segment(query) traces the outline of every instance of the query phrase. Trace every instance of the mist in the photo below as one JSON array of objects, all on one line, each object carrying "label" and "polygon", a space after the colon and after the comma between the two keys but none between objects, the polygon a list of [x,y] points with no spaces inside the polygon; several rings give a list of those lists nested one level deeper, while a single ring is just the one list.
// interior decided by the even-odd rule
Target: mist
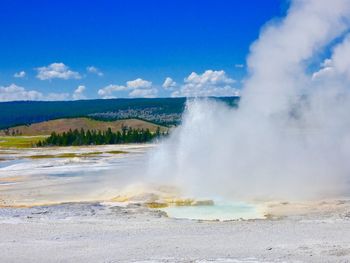
[{"label": "mist", "polygon": [[350,33],[350,6],[348,0],[293,0],[284,18],[276,19],[263,26],[258,39],[251,46],[247,62],[248,74],[241,92],[241,100],[238,108],[234,109],[210,99],[196,98],[188,100],[182,123],[169,138],[161,143],[149,158],[147,174],[150,181],[178,186],[187,195],[209,198],[221,198],[241,200],[264,200],[281,199],[285,200],[344,197],[350,194],[350,120],[348,116],[350,112]]}]

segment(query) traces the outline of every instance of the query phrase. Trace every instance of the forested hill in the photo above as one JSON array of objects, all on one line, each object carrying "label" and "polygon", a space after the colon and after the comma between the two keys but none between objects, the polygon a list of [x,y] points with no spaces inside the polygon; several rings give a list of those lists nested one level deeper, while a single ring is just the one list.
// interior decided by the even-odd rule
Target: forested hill
[{"label": "forested hill", "polygon": [[[79,117],[90,117],[103,120],[113,120],[133,118],[137,118],[168,126],[179,122],[185,106],[186,98],[157,98],[147,99],[142,98],[138,99],[107,99],[89,100],[67,101],[26,101],[0,102],[0,129],[11,127],[16,125],[29,124],[60,118]],[[216,98],[231,105],[237,105],[239,98],[237,97]]]}]

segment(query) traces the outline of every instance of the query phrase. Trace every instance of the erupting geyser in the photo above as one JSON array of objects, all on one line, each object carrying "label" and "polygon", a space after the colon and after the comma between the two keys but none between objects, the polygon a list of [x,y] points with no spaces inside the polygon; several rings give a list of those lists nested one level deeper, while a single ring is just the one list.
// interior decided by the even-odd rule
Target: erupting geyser
[{"label": "erupting geyser", "polygon": [[152,154],[149,164],[149,176],[157,181],[179,185],[185,192],[195,196],[209,198],[218,197],[246,200],[333,198],[349,194],[350,162],[350,117],[350,33],[350,5],[348,0],[293,0],[285,18],[267,24],[262,30],[259,38],[251,47],[251,52],[247,60],[249,77],[244,82],[239,109],[232,109],[209,99],[194,99],[188,102],[182,125]]}]

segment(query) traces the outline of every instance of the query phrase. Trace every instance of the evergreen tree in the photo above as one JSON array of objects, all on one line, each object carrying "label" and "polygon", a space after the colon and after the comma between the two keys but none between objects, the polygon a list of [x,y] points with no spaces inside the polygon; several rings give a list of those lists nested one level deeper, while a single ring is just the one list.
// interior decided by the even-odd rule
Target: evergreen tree
[{"label": "evergreen tree", "polygon": [[59,134],[52,132],[50,136],[43,141],[38,142],[37,145],[38,147],[45,146],[67,146],[92,145],[111,144],[134,143],[144,143],[149,142],[162,136],[166,136],[169,134],[165,132],[162,133],[158,127],[155,133],[151,133],[149,129],[134,129],[129,127],[123,126],[122,128],[122,132],[118,131],[115,134],[110,127],[105,131],[93,131],[81,129],[80,131],[76,129],[74,131],[70,130],[61,134]]}]

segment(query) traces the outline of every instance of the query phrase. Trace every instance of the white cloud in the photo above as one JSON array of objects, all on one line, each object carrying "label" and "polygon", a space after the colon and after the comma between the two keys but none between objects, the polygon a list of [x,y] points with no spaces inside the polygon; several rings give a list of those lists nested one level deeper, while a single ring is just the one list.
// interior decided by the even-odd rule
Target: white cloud
[{"label": "white cloud", "polygon": [[8,86],[1,86],[0,89],[0,101],[9,101],[30,100],[39,100],[43,99],[43,94],[37,91],[33,90],[26,90],[25,88],[18,86],[14,84],[12,84]]},{"label": "white cloud", "polygon": [[154,88],[149,88],[151,89],[135,89],[129,93],[129,97],[136,98],[136,97],[153,98],[157,96],[158,90]]},{"label": "white cloud", "polygon": [[37,73],[37,78],[41,80],[48,80],[56,78],[63,79],[80,79],[81,75],[77,72],[70,70],[69,67],[62,63],[53,63],[47,66],[37,68],[38,74]]},{"label": "white cloud", "polygon": [[103,74],[97,67],[91,66],[89,66],[85,69],[90,73],[95,74],[99,76],[103,76]]},{"label": "white cloud", "polygon": [[138,78],[137,79],[129,81],[126,82],[126,85],[112,85],[112,84],[98,90],[98,95],[105,99],[110,98],[114,98],[118,97],[114,94],[117,92],[124,91],[130,91],[128,95],[130,97],[155,97],[158,92],[158,90],[154,88],[152,88],[152,82]]},{"label": "white cloud", "polygon": [[16,72],[14,75],[15,78],[24,78],[26,76],[26,72],[24,71],[19,71],[21,72]]},{"label": "white cloud", "polygon": [[0,86],[0,101],[35,101],[40,100],[45,101],[66,100],[70,99],[71,97],[69,93],[50,93],[46,95],[38,91],[34,90],[28,90],[23,87],[19,86],[16,85],[16,84],[12,84],[8,86]]},{"label": "white cloud", "polygon": [[175,87],[176,87],[176,83],[172,78],[168,77],[167,77],[162,85],[163,88],[166,89],[171,89]]},{"label": "white cloud", "polygon": [[46,96],[45,96],[40,92],[33,90],[26,90],[24,87],[18,86],[16,84],[12,84],[8,86],[4,86],[0,87],[0,101],[17,101],[38,100],[65,100],[70,98],[68,97],[70,97],[68,93],[50,93]]},{"label": "white cloud", "polygon": [[113,93],[116,92],[128,90],[129,88],[125,87],[127,86],[119,85],[114,85],[112,84],[98,90],[98,95],[102,97],[103,98],[114,98]]},{"label": "white cloud", "polygon": [[131,81],[127,81],[126,83],[128,88],[133,89],[151,88],[152,86],[152,82],[146,80],[140,79],[142,78],[138,78],[136,79]]},{"label": "white cloud", "polygon": [[196,74],[198,73],[192,72],[186,79],[185,77],[185,82],[190,83],[209,84],[217,85],[220,84],[231,84],[235,82],[236,81],[230,78],[226,75],[225,71],[221,70],[219,71],[207,70],[201,75]]},{"label": "white cloud", "polygon": [[194,72],[191,73],[188,77],[184,79],[185,84],[181,88],[181,89],[172,93],[172,96],[177,96],[194,97],[198,96],[202,97],[211,96],[238,96],[238,90],[234,88],[231,85],[236,82],[234,79],[230,78],[226,75],[225,71],[221,70],[221,71],[206,70],[203,74],[200,75]]},{"label": "white cloud", "polygon": [[74,100],[84,99],[86,98],[84,94],[84,92],[86,89],[87,88],[83,85],[81,85],[76,88],[78,89],[75,89],[73,94],[72,96]]},{"label": "white cloud", "polygon": [[78,88],[73,92],[75,93],[82,94],[86,89],[87,88],[83,85],[82,85],[78,86]]},{"label": "white cloud", "polygon": [[158,92],[158,90],[154,88],[152,88],[152,82],[146,80],[140,79],[142,78],[138,78],[136,79],[131,81],[127,81],[127,88],[131,90],[131,91],[128,95],[128,96],[133,98],[140,97],[151,98],[156,96]]}]

